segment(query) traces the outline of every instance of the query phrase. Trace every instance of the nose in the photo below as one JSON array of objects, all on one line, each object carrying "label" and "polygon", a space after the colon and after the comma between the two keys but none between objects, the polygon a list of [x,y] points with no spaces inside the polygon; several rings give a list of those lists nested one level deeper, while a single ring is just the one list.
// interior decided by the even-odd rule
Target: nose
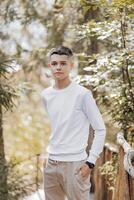
[{"label": "nose", "polygon": [[60,70],[61,69],[61,65],[59,63],[56,68],[56,69]]}]

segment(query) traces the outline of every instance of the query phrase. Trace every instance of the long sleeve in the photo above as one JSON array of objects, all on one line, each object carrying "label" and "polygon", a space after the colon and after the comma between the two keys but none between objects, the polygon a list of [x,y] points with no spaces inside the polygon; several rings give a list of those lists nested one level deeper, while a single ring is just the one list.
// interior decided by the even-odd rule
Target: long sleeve
[{"label": "long sleeve", "polygon": [[104,122],[102,118],[102,116],[99,110],[94,98],[93,97],[92,93],[90,90],[84,95],[82,103],[83,111],[87,117],[94,131],[94,137],[92,145],[89,153],[89,157],[87,158],[87,162],[88,161],[95,164],[97,159],[99,158],[99,156],[103,149],[105,140],[106,132],[106,130]]}]

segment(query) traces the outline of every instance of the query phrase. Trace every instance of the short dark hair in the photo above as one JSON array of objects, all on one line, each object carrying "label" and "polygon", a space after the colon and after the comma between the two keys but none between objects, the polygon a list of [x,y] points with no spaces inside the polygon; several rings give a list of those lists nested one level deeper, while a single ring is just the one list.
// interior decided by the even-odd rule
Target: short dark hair
[{"label": "short dark hair", "polygon": [[73,53],[71,49],[67,47],[63,46],[59,46],[61,47],[53,48],[50,52],[50,57],[54,54],[62,55],[66,55],[70,57],[73,56]]}]

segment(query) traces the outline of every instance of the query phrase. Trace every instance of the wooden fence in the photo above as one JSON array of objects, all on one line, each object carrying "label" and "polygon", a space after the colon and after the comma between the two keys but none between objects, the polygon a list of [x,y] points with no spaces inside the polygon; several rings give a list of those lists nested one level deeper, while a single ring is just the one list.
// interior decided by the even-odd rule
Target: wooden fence
[{"label": "wooden fence", "polygon": [[[96,164],[96,166],[91,177],[92,186],[91,191],[92,192],[94,193],[94,200],[134,200],[134,178],[133,178],[125,171],[123,162],[124,158],[124,150],[120,145],[118,149],[117,149],[108,144],[106,144],[102,153]],[[104,175],[101,175],[100,172],[99,167],[101,166],[108,161],[110,161],[113,155],[119,156],[118,157],[118,164],[117,175],[115,184],[115,188],[114,190],[110,190],[108,189],[107,180],[108,177]]]}]

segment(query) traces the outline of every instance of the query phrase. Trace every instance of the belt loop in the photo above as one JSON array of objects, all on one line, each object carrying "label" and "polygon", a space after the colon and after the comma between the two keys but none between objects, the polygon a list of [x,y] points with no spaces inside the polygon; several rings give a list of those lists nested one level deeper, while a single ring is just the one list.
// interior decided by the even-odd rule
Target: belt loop
[{"label": "belt loop", "polygon": [[49,158],[49,161],[54,163],[57,164],[59,163],[57,162],[59,161],[55,160]]}]

